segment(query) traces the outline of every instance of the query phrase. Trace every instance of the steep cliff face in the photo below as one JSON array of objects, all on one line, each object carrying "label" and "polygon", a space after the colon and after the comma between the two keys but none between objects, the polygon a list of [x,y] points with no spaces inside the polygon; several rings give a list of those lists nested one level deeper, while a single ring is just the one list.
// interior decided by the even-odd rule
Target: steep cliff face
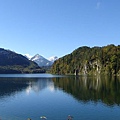
[{"label": "steep cliff face", "polygon": [[85,75],[86,74],[90,74],[90,72],[93,72],[95,74],[101,73],[102,65],[100,61],[99,60],[96,60],[92,61],[88,61],[88,62],[83,64],[83,66],[82,71],[79,71],[79,68],[78,70],[79,72],[78,73],[82,72],[80,73],[83,73]]},{"label": "steep cliff face", "polygon": [[91,48],[86,46],[82,47],[79,48],[72,52],[72,53],[65,56],[61,58],[56,61],[55,62],[52,67],[51,72],[55,74],[73,74],[78,75],[85,74],[83,75],[90,74],[95,74],[93,75],[100,74],[115,74],[119,75],[120,73],[120,46],[110,45],[102,47],[95,47]]}]

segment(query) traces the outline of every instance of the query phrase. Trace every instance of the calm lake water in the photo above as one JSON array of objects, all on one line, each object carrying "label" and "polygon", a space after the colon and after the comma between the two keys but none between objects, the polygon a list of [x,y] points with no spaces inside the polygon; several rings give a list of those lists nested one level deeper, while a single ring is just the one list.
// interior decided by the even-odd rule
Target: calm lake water
[{"label": "calm lake water", "polygon": [[48,74],[19,74],[11,75],[7,74],[9,75],[0,75],[0,119],[3,120],[28,120],[26,119],[30,118],[33,120],[40,120],[40,116],[46,116],[48,120],[67,120],[67,115],[71,115],[73,116],[73,120],[120,120],[120,79],[116,78],[108,77],[102,77],[98,76],[94,77],[78,76],[80,77],[66,76],[59,76]]}]

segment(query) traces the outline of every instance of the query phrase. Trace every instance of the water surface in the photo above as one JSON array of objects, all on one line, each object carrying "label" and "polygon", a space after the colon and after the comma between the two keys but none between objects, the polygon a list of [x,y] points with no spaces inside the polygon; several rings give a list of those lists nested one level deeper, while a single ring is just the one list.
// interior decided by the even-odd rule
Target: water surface
[{"label": "water surface", "polygon": [[18,74],[20,75],[14,74],[16,75],[0,75],[0,118],[3,120],[27,120],[27,118],[31,118],[33,120],[40,120],[40,116],[45,116],[50,120],[66,120],[68,115],[72,115],[74,117],[73,120],[107,120],[105,119],[114,120],[119,120],[120,118],[120,81],[118,78],[106,77],[102,77],[98,76],[94,77],[89,77],[83,76],[75,77],[56,76],[48,74]]}]

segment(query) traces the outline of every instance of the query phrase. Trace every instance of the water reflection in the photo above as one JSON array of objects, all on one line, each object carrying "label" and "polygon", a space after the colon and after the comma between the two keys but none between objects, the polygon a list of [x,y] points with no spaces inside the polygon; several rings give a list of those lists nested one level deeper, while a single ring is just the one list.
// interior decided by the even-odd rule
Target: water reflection
[{"label": "water reflection", "polygon": [[14,79],[10,78],[12,79],[6,78],[0,78],[0,98],[7,96],[9,96],[15,94],[15,92],[21,91],[27,87],[28,86],[27,82],[23,80],[23,81],[19,79],[15,78]]},{"label": "water reflection", "polygon": [[58,78],[53,78],[54,84],[57,88],[58,87],[64,91],[70,94],[75,98],[80,101],[86,102],[91,101],[97,102],[100,101],[110,106],[115,105],[120,105],[120,80],[118,78],[114,77],[110,77],[106,76],[103,77],[99,76],[93,77],[89,77],[83,76],[85,77],[74,77]]},{"label": "water reflection", "polygon": [[27,95],[28,94],[31,92],[29,91],[33,91],[37,93],[48,87],[51,89],[54,87],[52,86],[54,86],[52,81],[51,78],[40,78],[42,79],[38,78],[0,78],[0,98],[4,98],[9,96],[13,96],[13,95],[18,93],[19,92],[26,91]]},{"label": "water reflection", "polygon": [[26,91],[29,95],[30,91],[33,91],[37,93],[41,92],[42,90],[46,88],[50,88],[51,91],[54,87],[54,85],[51,78],[40,78],[42,79],[37,79],[29,80],[29,84],[26,89]]},{"label": "water reflection", "polygon": [[22,91],[29,95],[31,91],[35,91],[33,92],[38,93],[47,88],[49,88],[50,91],[55,91],[57,87],[60,91],[61,89],[65,92],[71,95],[76,99],[79,101],[85,102],[92,101],[96,102],[100,101],[110,106],[115,105],[120,105],[120,81],[118,78],[114,77],[110,77],[106,76],[102,77],[101,76],[93,77],[88,77],[84,76],[84,77],[62,77],[52,78],[0,78],[0,98],[3,98],[15,95],[16,94],[19,92],[23,92]]}]

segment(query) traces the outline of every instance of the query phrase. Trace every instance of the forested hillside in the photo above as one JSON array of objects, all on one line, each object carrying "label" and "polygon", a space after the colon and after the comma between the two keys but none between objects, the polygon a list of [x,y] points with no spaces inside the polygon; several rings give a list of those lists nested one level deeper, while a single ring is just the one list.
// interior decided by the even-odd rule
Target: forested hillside
[{"label": "forested hillside", "polygon": [[33,73],[44,72],[44,70],[43,70],[35,63],[29,60],[25,57],[20,54],[18,54],[12,51],[8,50],[7,50],[0,48],[0,74],[7,73]]},{"label": "forested hillside", "polygon": [[86,46],[80,47],[72,52],[72,53],[65,56],[61,58],[56,61],[55,62],[52,67],[51,72],[51,73],[56,74],[73,74],[77,75],[86,74],[95,74],[93,75],[100,74],[109,74],[120,75],[120,45],[117,46],[113,45],[107,45],[109,46],[99,47],[93,47],[91,48]]}]

